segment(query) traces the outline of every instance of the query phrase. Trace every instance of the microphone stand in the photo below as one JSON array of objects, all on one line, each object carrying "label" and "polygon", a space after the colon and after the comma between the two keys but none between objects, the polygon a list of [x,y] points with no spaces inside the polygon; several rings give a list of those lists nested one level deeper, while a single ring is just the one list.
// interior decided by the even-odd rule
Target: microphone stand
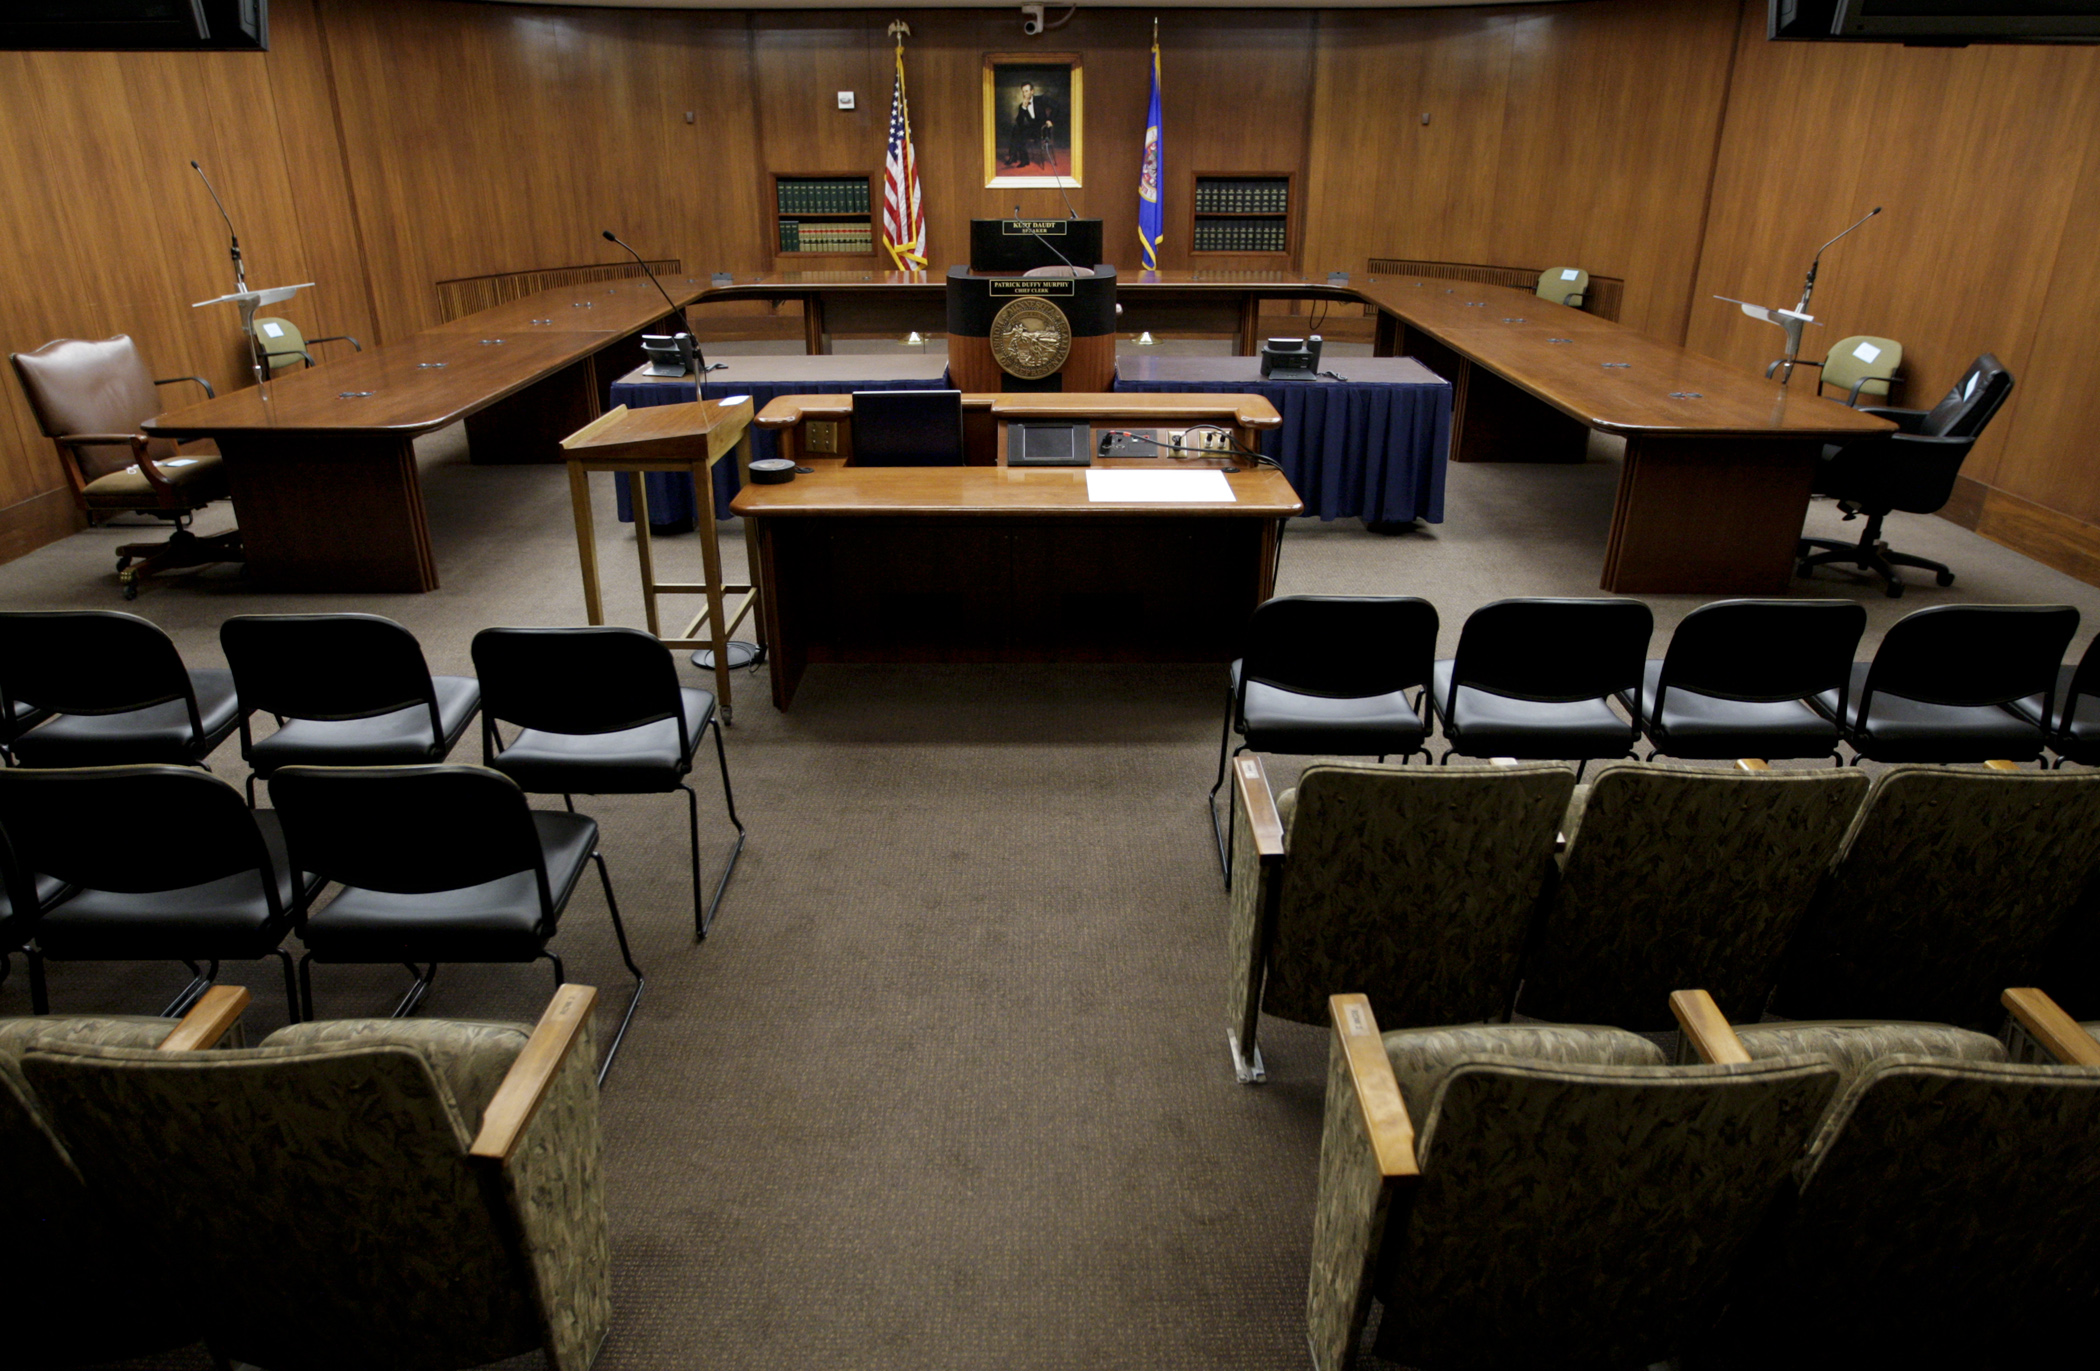
[{"label": "microphone stand", "polygon": [[1801,337],[1805,325],[1814,321],[1808,310],[1817,278],[1821,256],[1831,246],[1883,211],[1883,207],[1877,206],[1819,248],[1805,276],[1804,287],[1798,303],[1793,309],[1764,307],[1730,297],[1716,296],[1714,298],[1739,305],[1745,315],[1780,326],[1786,336],[1786,354],[1768,365],[1765,374],[1768,378],[1779,371],[1782,386],[1789,383],[1797,360]]},{"label": "microphone stand", "polygon": [[314,284],[309,282],[293,286],[251,290],[246,282],[243,256],[229,215],[198,161],[191,159],[190,165],[204,183],[228,229],[229,237],[229,254],[236,273],[236,290],[230,294],[193,304],[193,308],[230,302],[239,309],[242,330],[248,339],[251,370],[265,399],[269,398],[270,368],[264,347],[256,334],[254,319],[258,306],[281,303]]}]

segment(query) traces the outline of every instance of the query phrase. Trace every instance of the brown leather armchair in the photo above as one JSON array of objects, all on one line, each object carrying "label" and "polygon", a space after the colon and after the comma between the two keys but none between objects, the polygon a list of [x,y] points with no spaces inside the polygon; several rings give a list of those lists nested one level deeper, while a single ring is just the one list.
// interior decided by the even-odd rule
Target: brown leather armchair
[{"label": "brown leather armchair", "polygon": [[214,394],[210,385],[197,376],[154,379],[133,339],[122,334],[100,341],[61,339],[9,357],[42,432],[53,440],[79,507],[91,523],[120,512],[145,512],[173,522],[177,531],[165,542],[124,544],[118,548],[118,576],[127,599],[134,599],[142,576],[244,559],[238,530],[201,538],[185,527],[196,510],[230,493],[220,455],[204,447],[183,454],[171,440],[145,436],[140,425],[163,412],[155,387],[188,380]]}]

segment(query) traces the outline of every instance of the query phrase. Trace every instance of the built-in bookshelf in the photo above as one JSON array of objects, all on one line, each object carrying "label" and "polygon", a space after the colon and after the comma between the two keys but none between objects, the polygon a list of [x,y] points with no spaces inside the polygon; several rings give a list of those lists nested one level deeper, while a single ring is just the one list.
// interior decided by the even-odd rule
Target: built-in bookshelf
[{"label": "built-in bookshelf", "polygon": [[1291,251],[1293,203],[1292,176],[1287,173],[1257,174],[1196,174],[1190,242],[1191,253],[1286,254]]},{"label": "built-in bookshelf", "polygon": [[875,251],[873,177],[863,174],[774,175],[775,245],[779,254],[870,255]]}]

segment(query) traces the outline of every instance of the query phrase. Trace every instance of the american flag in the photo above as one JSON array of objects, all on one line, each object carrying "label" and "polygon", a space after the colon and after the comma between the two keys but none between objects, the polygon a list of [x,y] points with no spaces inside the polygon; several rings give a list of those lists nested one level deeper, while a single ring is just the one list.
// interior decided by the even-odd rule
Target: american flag
[{"label": "american flag", "polygon": [[896,49],[896,72],[886,160],[881,242],[899,271],[923,270],[927,262],[925,251],[925,226],[920,183],[910,131],[900,39]]}]

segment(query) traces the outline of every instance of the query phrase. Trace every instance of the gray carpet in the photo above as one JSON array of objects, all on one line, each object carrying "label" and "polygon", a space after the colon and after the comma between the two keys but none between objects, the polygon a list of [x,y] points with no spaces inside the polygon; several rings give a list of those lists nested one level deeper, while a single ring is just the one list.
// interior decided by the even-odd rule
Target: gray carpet
[{"label": "gray carpet", "polygon": [[[618,1322],[599,1366],[629,1368],[1304,1368],[1303,1312],[1324,1046],[1316,1028],[1265,1024],[1266,1088],[1234,1085],[1223,1040],[1223,894],[1200,801],[1214,766],[1222,672],[1217,668],[814,668],[786,716],[770,708],[763,671],[740,674],[730,757],[751,842],[711,939],[692,945],[683,820],[676,796],[589,801],[650,989],[604,1099]],[[193,665],[221,665],[215,627],[236,612],[357,608],[394,616],[420,636],[435,671],[468,672],[470,635],[484,625],[582,622],[564,474],[551,468],[473,468],[454,431],[425,441],[425,480],[443,589],[427,596],[279,596],[254,593],[225,571],[149,588],[132,608],[166,627]],[[1440,608],[1448,651],[1467,611],[1502,595],[1596,593],[1616,469],[1612,444],[1600,439],[1586,466],[1453,468],[1446,524],[1381,538],[1352,523],[1294,525],[1284,546],[1281,590],[1424,594]],[[1901,546],[1952,562],[1961,579],[1890,602],[1867,583],[1829,575],[1796,591],[1858,597],[1871,611],[1871,643],[1903,611],[1958,600],[2100,604],[2096,591],[1934,518],[1899,518],[1890,530]],[[0,568],[0,608],[120,607],[108,549],[131,534],[96,529]],[[51,972],[55,1010],[152,1012],[182,984],[177,966],[66,964]],[[457,967],[442,973],[425,1014],[532,1019],[550,990],[544,969]],[[603,1013],[625,998],[602,898],[585,882],[556,941],[575,979],[604,988]],[[323,1015],[383,1013],[403,986],[400,971],[322,968],[315,986]],[[601,554],[618,621],[640,623],[629,536],[600,480]],[[284,1019],[273,971],[228,969],[258,992],[250,1031],[264,1033]],[[710,779],[700,780],[710,873],[728,839]],[[1697,597],[1655,599],[1660,645]],[[0,988],[0,1014],[28,1012],[20,970]],[[698,553],[690,538],[659,545],[667,575]],[[243,779],[235,744],[212,760],[220,776]],[[138,1366],[204,1366],[192,1352]],[[1819,505],[1812,524],[1856,530]]]}]

